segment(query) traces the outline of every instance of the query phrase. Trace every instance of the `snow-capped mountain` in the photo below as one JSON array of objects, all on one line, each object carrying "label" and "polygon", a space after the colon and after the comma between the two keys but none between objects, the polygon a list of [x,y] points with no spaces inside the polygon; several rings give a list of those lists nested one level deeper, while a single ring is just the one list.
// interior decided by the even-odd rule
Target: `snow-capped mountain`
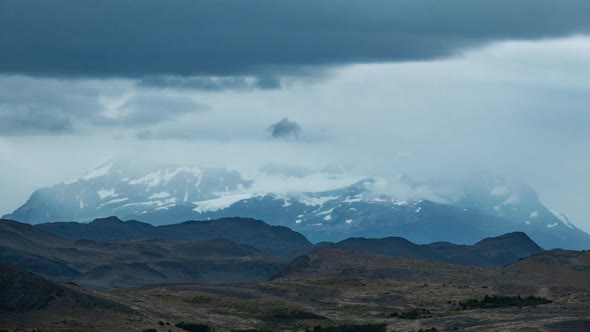
[{"label": "snow-capped mountain", "polygon": [[10,216],[25,221],[33,223],[61,220],[89,221],[99,217],[114,215],[126,218],[134,217],[175,206],[193,207],[193,202],[213,199],[238,190],[244,190],[250,186],[250,182],[242,179],[238,172],[221,169],[213,169],[194,167],[159,167],[150,169],[138,170],[134,164],[131,168],[127,163],[108,162],[91,171],[76,181],[59,184],[49,188],[43,188],[34,192],[27,202]]},{"label": "snow-capped mountain", "polygon": [[[287,226],[306,235],[312,241],[336,241],[351,237],[372,237],[401,236],[419,243],[442,241],[461,243],[472,243],[482,238],[521,230],[546,249],[558,247],[577,249],[590,249],[590,236],[578,229],[562,214],[548,210],[539,200],[534,190],[525,185],[510,182],[498,177],[481,176],[471,180],[452,196],[433,194],[433,190],[416,190],[411,199],[402,199],[383,193],[383,178],[346,178],[339,174],[321,173],[295,177],[284,177],[282,181],[272,180],[283,185],[284,191],[260,185],[265,179],[246,180],[236,171],[194,167],[162,166],[140,170],[121,163],[109,162],[90,172],[78,180],[35,191],[26,203],[5,218],[34,223],[57,221],[86,221],[111,215],[127,220],[134,219],[158,225],[193,220],[202,220],[236,216],[260,219],[272,224]],[[312,191],[293,185],[307,182],[326,189]],[[427,188],[411,182],[413,189]],[[410,180],[403,178],[399,185],[407,184]]]}]

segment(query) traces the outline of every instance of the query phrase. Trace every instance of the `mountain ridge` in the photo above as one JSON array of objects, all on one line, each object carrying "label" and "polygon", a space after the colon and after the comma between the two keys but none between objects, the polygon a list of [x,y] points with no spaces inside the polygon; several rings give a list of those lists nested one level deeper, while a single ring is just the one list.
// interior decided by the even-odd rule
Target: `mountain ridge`
[{"label": "mountain ridge", "polygon": [[237,171],[184,166],[145,167],[140,171],[112,163],[107,163],[76,181],[40,189],[34,193],[24,205],[4,217],[31,223],[74,220],[89,221],[107,216],[115,216],[127,220],[138,220],[158,226],[193,220],[217,219],[237,216],[263,220],[274,225],[286,226],[303,234],[313,242],[331,241],[336,242],[351,237],[369,237],[400,236],[417,243],[444,241],[462,244],[472,243],[483,238],[518,231],[525,232],[544,248],[590,249],[590,235],[578,229],[564,216],[545,207],[539,200],[533,189],[526,185],[508,181],[500,177],[483,176],[473,179],[455,195],[436,195],[426,184],[414,182],[407,177],[402,177],[395,185],[421,194],[412,199],[402,199],[383,193],[384,179],[347,177],[341,174],[319,173],[292,178],[284,177],[274,179],[288,183],[328,183],[319,191],[293,190],[274,191],[258,184],[253,180],[245,180]]},{"label": "mountain ridge", "polygon": [[393,256],[422,259],[445,262],[454,264],[478,266],[503,266],[532,255],[545,251],[524,233],[520,232],[514,232],[495,237],[486,238],[472,245],[459,245],[451,243],[439,242],[419,245],[400,237],[390,237],[377,239],[357,238],[351,238],[335,243],[324,243],[318,247],[321,249],[331,249],[355,251],[387,256]]}]

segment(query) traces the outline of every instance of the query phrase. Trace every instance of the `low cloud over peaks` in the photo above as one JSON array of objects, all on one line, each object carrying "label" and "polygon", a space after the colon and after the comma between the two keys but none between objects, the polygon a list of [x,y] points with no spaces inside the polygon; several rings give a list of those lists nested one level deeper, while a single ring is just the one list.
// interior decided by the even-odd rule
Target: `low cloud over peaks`
[{"label": "low cloud over peaks", "polygon": [[283,119],[269,127],[269,131],[272,137],[276,139],[298,139],[300,136],[302,131],[301,127],[298,123],[291,121],[287,118],[283,118]]}]

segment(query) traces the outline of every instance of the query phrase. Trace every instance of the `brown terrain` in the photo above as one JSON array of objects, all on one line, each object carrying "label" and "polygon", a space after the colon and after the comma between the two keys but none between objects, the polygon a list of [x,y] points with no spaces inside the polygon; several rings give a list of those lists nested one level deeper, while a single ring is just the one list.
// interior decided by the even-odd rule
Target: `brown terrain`
[{"label": "brown terrain", "polygon": [[[46,271],[45,278],[7,265],[0,265],[0,330],[13,331],[315,331],[555,331],[590,331],[590,252],[557,250],[540,252],[504,266],[471,266],[411,257],[392,256],[393,246],[381,255],[365,250],[345,250],[323,245],[286,262],[263,253],[253,247],[222,239],[195,241],[141,239],[109,242],[64,239],[18,223],[3,223],[0,257],[12,259],[21,266]],[[460,255],[454,246],[449,257],[474,257],[472,250]],[[52,278],[64,271],[72,273],[71,282]],[[486,241],[484,246],[492,252],[499,251]],[[502,246],[513,245],[501,237]]]},{"label": "brown terrain", "polygon": [[[27,284],[36,288],[38,283],[96,299],[93,307],[79,305],[80,301],[73,295],[52,296],[40,307],[27,305],[14,308],[0,315],[5,329],[38,328],[55,331],[140,331],[151,328],[161,331],[184,331],[173,326],[181,321],[207,324],[217,331],[255,330],[266,331],[296,331],[319,326],[386,324],[388,331],[417,331],[421,330],[455,331],[587,331],[590,326],[590,289],[581,281],[588,280],[588,273],[571,279],[567,274],[557,280],[558,272],[548,277],[539,271],[539,256],[534,256],[504,268],[458,266],[445,263],[334,250],[317,250],[296,259],[272,281],[253,283],[207,284],[162,284],[104,292],[91,292],[72,286],[62,286],[47,282],[37,277]],[[549,299],[552,303],[532,305],[522,304],[504,308],[463,308],[461,304],[473,300],[482,300],[486,295],[533,296]],[[560,260],[552,261],[544,268],[556,271],[572,268],[559,263],[575,261],[588,253],[561,251],[547,254],[559,253]],[[3,288],[0,295],[5,298],[7,289]],[[33,297],[32,303],[38,303],[37,297]]]}]

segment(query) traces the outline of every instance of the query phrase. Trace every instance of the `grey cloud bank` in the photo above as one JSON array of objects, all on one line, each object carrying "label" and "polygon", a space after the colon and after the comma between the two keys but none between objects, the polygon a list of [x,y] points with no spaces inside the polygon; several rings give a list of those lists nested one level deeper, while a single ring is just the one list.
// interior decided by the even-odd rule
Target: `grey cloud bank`
[{"label": "grey cloud bank", "polygon": [[[464,0],[439,1],[435,0],[410,1],[402,0],[331,0],[269,1],[265,0],[233,1],[228,0],[206,1],[107,0],[97,1],[73,0],[37,1],[29,0],[5,0],[0,3],[0,43],[1,51],[0,72],[38,76],[61,77],[139,77],[163,75],[189,76],[200,75],[245,75],[266,76],[278,73],[296,73],[306,66],[340,65],[348,63],[423,60],[443,57],[495,40],[547,38],[588,32],[590,28],[590,3],[585,0],[500,0],[491,2]],[[201,88],[214,89],[219,87],[196,82]]]},{"label": "grey cloud bank", "polygon": [[205,112],[209,107],[186,96],[160,91],[133,90],[134,83],[130,81],[104,80],[72,80],[38,79],[20,76],[0,76],[0,136],[63,135],[68,135],[114,127],[129,128],[138,128],[172,121],[187,114]]}]

